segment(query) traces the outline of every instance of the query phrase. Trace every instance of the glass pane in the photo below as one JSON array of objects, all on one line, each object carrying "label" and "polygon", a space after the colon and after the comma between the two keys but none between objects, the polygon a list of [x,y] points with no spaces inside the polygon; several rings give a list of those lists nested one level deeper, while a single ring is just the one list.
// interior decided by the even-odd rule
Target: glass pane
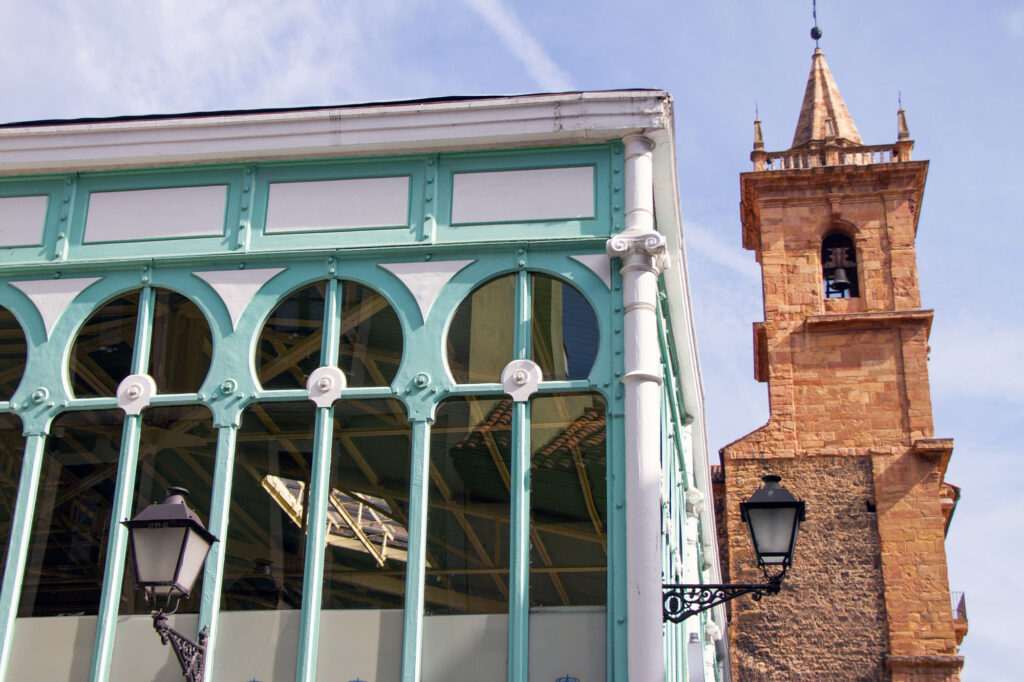
[{"label": "glass pane", "polygon": [[[152,407],[143,412],[140,436],[139,455],[131,516],[133,517],[150,504],[164,501],[166,487],[182,487],[188,490],[187,503],[197,513],[204,524],[208,522],[217,439],[210,411],[203,405]],[[126,567],[122,590],[120,612],[122,614],[149,614],[142,591],[137,589],[133,566],[129,560]],[[198,613],[202,586],[201,576],[189,598],[181,601],[178,609],[179,613]]]},{"label": "glass pane", "polygon": [[223,539],[225,555],[222,603],[223,610],[284,610],[301,608],[305,543],[306,505],[314,431],[314,406],[308,402],[253,405],[244,415],[237,442],[227,538]]},{"label": "glass pane", "polygon": [[176,577],[179,556],[186,527],[164,527],[162,528],[135,528],[131,533],[138,579],[147,582],[173,582]]},{"label": "glass pane", "polygon": [[504,614],[508,612],[509,527],[510,501],[509,489],[511,401],[506,399],[459,398],[446,401],[439,406],[435,423],[431,431],[431,479],[428,522],[427,579],[425,613],[430,614]]},{"label": "glass pane", "polygon": [[2,575],[5,563],[20,474],[25,442],[20,421],[14,414],[0,414],[0,536],[3,540],[0,544],[0,575]]},{"label": "glass pane", "polygon": [[508,275],[490,281],[473,292],[458,308],[450,325],[447,336],[447,355],[449,367],[453,377],[458,383],[479,383],[498,382],[503,368],[514,358],[513,347],[515,284],[515,275]]},{"label": "glass pane", "polygon": [[90,412],[71,412],[60,415],[54,420],[46,446],[19,611],[19,616],[91,615],[97,612],[100,596],[122,429],[123,413],[120,409]]},{"label": "glass pane", "polygon": [[533,276],[532,281],[531,358],[540,365],[545,380],[587,379],[595,360],[600,340],[596,317],[593,310],[582,294],[569,284],[547,276]]},{"label": "glass pane", "polygon": [[24,334],[16,318],[5,308],[0,307],[0,400],[9,400],[17,388],[23,373],[27,357],[27,347]]},{"label": "glass pane", "polygon": [[335,404],[334,451],[332,458],[332,484],[327,509],[328,529],[323,598],[323,609],[403,609],[408,538],[407,529],[411,429],[401,402],[394,400],[368,401],[342,401]]},{"label": "glass pane", "polygon": [[318,659],[318,679],[400,679],[403,619],[408,540],[407,531],[411,429],[400,401],[393,400],[343,401],[335,404],[334,443],[330,491],[327,511],[328,527]]},{"label": "glass pane", "polygon": [[340,282],[342,303],[340,327],[340,343],[338,365],[345,374],[348,386],[389,386],[397,373],[402,356],[403,343],[401,325],[398,317],[385,298],[373,290],[352,282]]},{"label": "glass pane", "polygon": [[606,603],[606,425],[604,401],[596,394],[534,396],[531,407],[531,561],[530,598],[532,606],[571,606],[602,605]]},{"label": "glass pane", "polygon": [[180,294],[167,290],[156,290],[149,374],[153,377],[160,393],[190,393],[198,391],[206,376],[212,355],[212,336],[207,320],[196,304]]},{"label": "glass pane", "polygon": [[139,301],[139,292],[133,292],[107,303],[88,319],[79,332],[70,356],[70,376],[74,395],[80,398],[87,397],[114,396],[119,383],[130,374]]},{"label": "glass pane", "polygon": [[304,388],[306,378],[320,363],[326,282],[318,282],[292,294],[277,307],[268,319],[261,333],[257,348],[256,359],[257,377],[265,389],[281,389]]}]

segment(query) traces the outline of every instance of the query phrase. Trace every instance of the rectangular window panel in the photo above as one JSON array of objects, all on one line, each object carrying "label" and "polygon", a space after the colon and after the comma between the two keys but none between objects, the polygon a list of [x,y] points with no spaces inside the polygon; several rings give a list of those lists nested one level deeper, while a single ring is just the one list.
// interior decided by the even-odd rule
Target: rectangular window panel
[{"label": "rectangular window panel", "polygon": [[410,178],[406,176],[395,177],[346,179],[322,181],[270,183],[265,233],[316,232],[384,227],[405,226],[408,222],[408,211]]},{"label": "rectangular window panel", "polygon": [[530,679],[551,679],[568,674],[579,679],[605,679],[607,577],[606,438],[605,403],[597,393],[533,396],[531,407],[531,478]]},{"label": "rectangular window panel", "polygon": [[182,237],[219,236],[224,232],[227,191],[227,185],[204,186],[97,192],[90,193],[85,232],[85,242],[131,241]]},{"label": "rectangular window panel", "polygon": [[22,462],[24,453],[25,439],[22,435],[21,421],[15,416],[10,414],[0,414],[0,537],[4,540],[0,551],[0,576],[5,566],[12,519],[15,507]]},{"label": "rectangular window panel", "polygon": [[41,196],[5,197],[0,198],[0,247],[5,247],[41,244],[43,230],[49,197],[44,195]]},{"label": "rectangular window panel", "polygon": [[92,615],[97,613],[100,598],[123,423],[123,412],[118,409],[92,412],[71,412],[58,416],[51,427],[44,457],[19,611],[20,616]]}]

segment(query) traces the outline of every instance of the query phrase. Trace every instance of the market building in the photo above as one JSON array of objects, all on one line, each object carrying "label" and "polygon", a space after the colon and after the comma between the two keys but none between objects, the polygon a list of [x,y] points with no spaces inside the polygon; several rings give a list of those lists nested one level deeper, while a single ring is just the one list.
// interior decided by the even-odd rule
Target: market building
[{"label": "market building", "polygon": [[633,90],[296,109],[6,124],[0,130],[0,518],[7,527],[0,601],[0,679],[180,680],[177,662],[152,631],[148,608],[135,588],[123,522],[175,485],[189,489],[189,502],[217,538],[198,587],[171,620],[182,633],[208,632],[208,680],[477,680],[593,680],[724,679],[729,675],[723,606],[677,624],[662,624],[662,582],[721,583],[698,365],[682,245],[671,100],[663,91]]}]

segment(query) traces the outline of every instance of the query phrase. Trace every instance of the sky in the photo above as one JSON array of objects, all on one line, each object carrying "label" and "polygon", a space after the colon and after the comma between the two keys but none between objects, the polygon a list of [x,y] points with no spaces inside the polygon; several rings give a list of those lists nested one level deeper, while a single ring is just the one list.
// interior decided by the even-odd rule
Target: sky
[{"label": "sky", "polygon": [[[763,123],[767,150],[789,148],[813,52],[811,0],[289,0],[31,0],[0,0],[0,122],[213,110],[340,104],[454,95],[482,95],[646,87],[668,90],[674,98],[681,199],[712,452],[767,421],[767,394],[752,377],[751,322],[763,319],[758,268],[751,253],[740,248],[739,173],[748,170],[755,106]],[[917,248],[923,307],[934,309],[930,369],[936,436],[956,439],[947,479],[964,489],[946,542],[951,589],[966,591],[970,630],[962,648],[967,682],[1017,679],[1016,629],[1024,590],[1024,533],[1012,514],[1019,510],[1024,481],[1019,434],[1024,398],[1024,318],[1020,293],[1024,231],[1020,200],[1024,185],[1024,138],[1019,121],[1024,102],[1024,0],[819,0],[820,44],[865,144],[894,142],[899,96],[906,110],[917,158],[931,163],[918,232]]]}]

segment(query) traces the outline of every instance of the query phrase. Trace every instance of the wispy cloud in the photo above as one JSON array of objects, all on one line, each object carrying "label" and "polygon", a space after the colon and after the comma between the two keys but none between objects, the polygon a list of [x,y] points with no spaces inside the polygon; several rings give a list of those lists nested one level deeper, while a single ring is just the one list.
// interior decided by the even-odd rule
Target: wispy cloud
[{"label": "wispy cloud", "polygon": [[571,79],[551,58],[537,40],[526,28],[512,10],[499,0],[463,0],[467,5],[480,16],[497,35],[504,45],[522,64],[530,75],[544,91],[556,92],[572,90]]},{"label": "wispy cloud", "polygon": [[725,244],[721,241],[708,229],[690,220],[684,220],[684,238],[688,252],[700,257],[708,259],[747,279],[760,282],[760,271],[751,254],[743,250],[736,244]]}]

